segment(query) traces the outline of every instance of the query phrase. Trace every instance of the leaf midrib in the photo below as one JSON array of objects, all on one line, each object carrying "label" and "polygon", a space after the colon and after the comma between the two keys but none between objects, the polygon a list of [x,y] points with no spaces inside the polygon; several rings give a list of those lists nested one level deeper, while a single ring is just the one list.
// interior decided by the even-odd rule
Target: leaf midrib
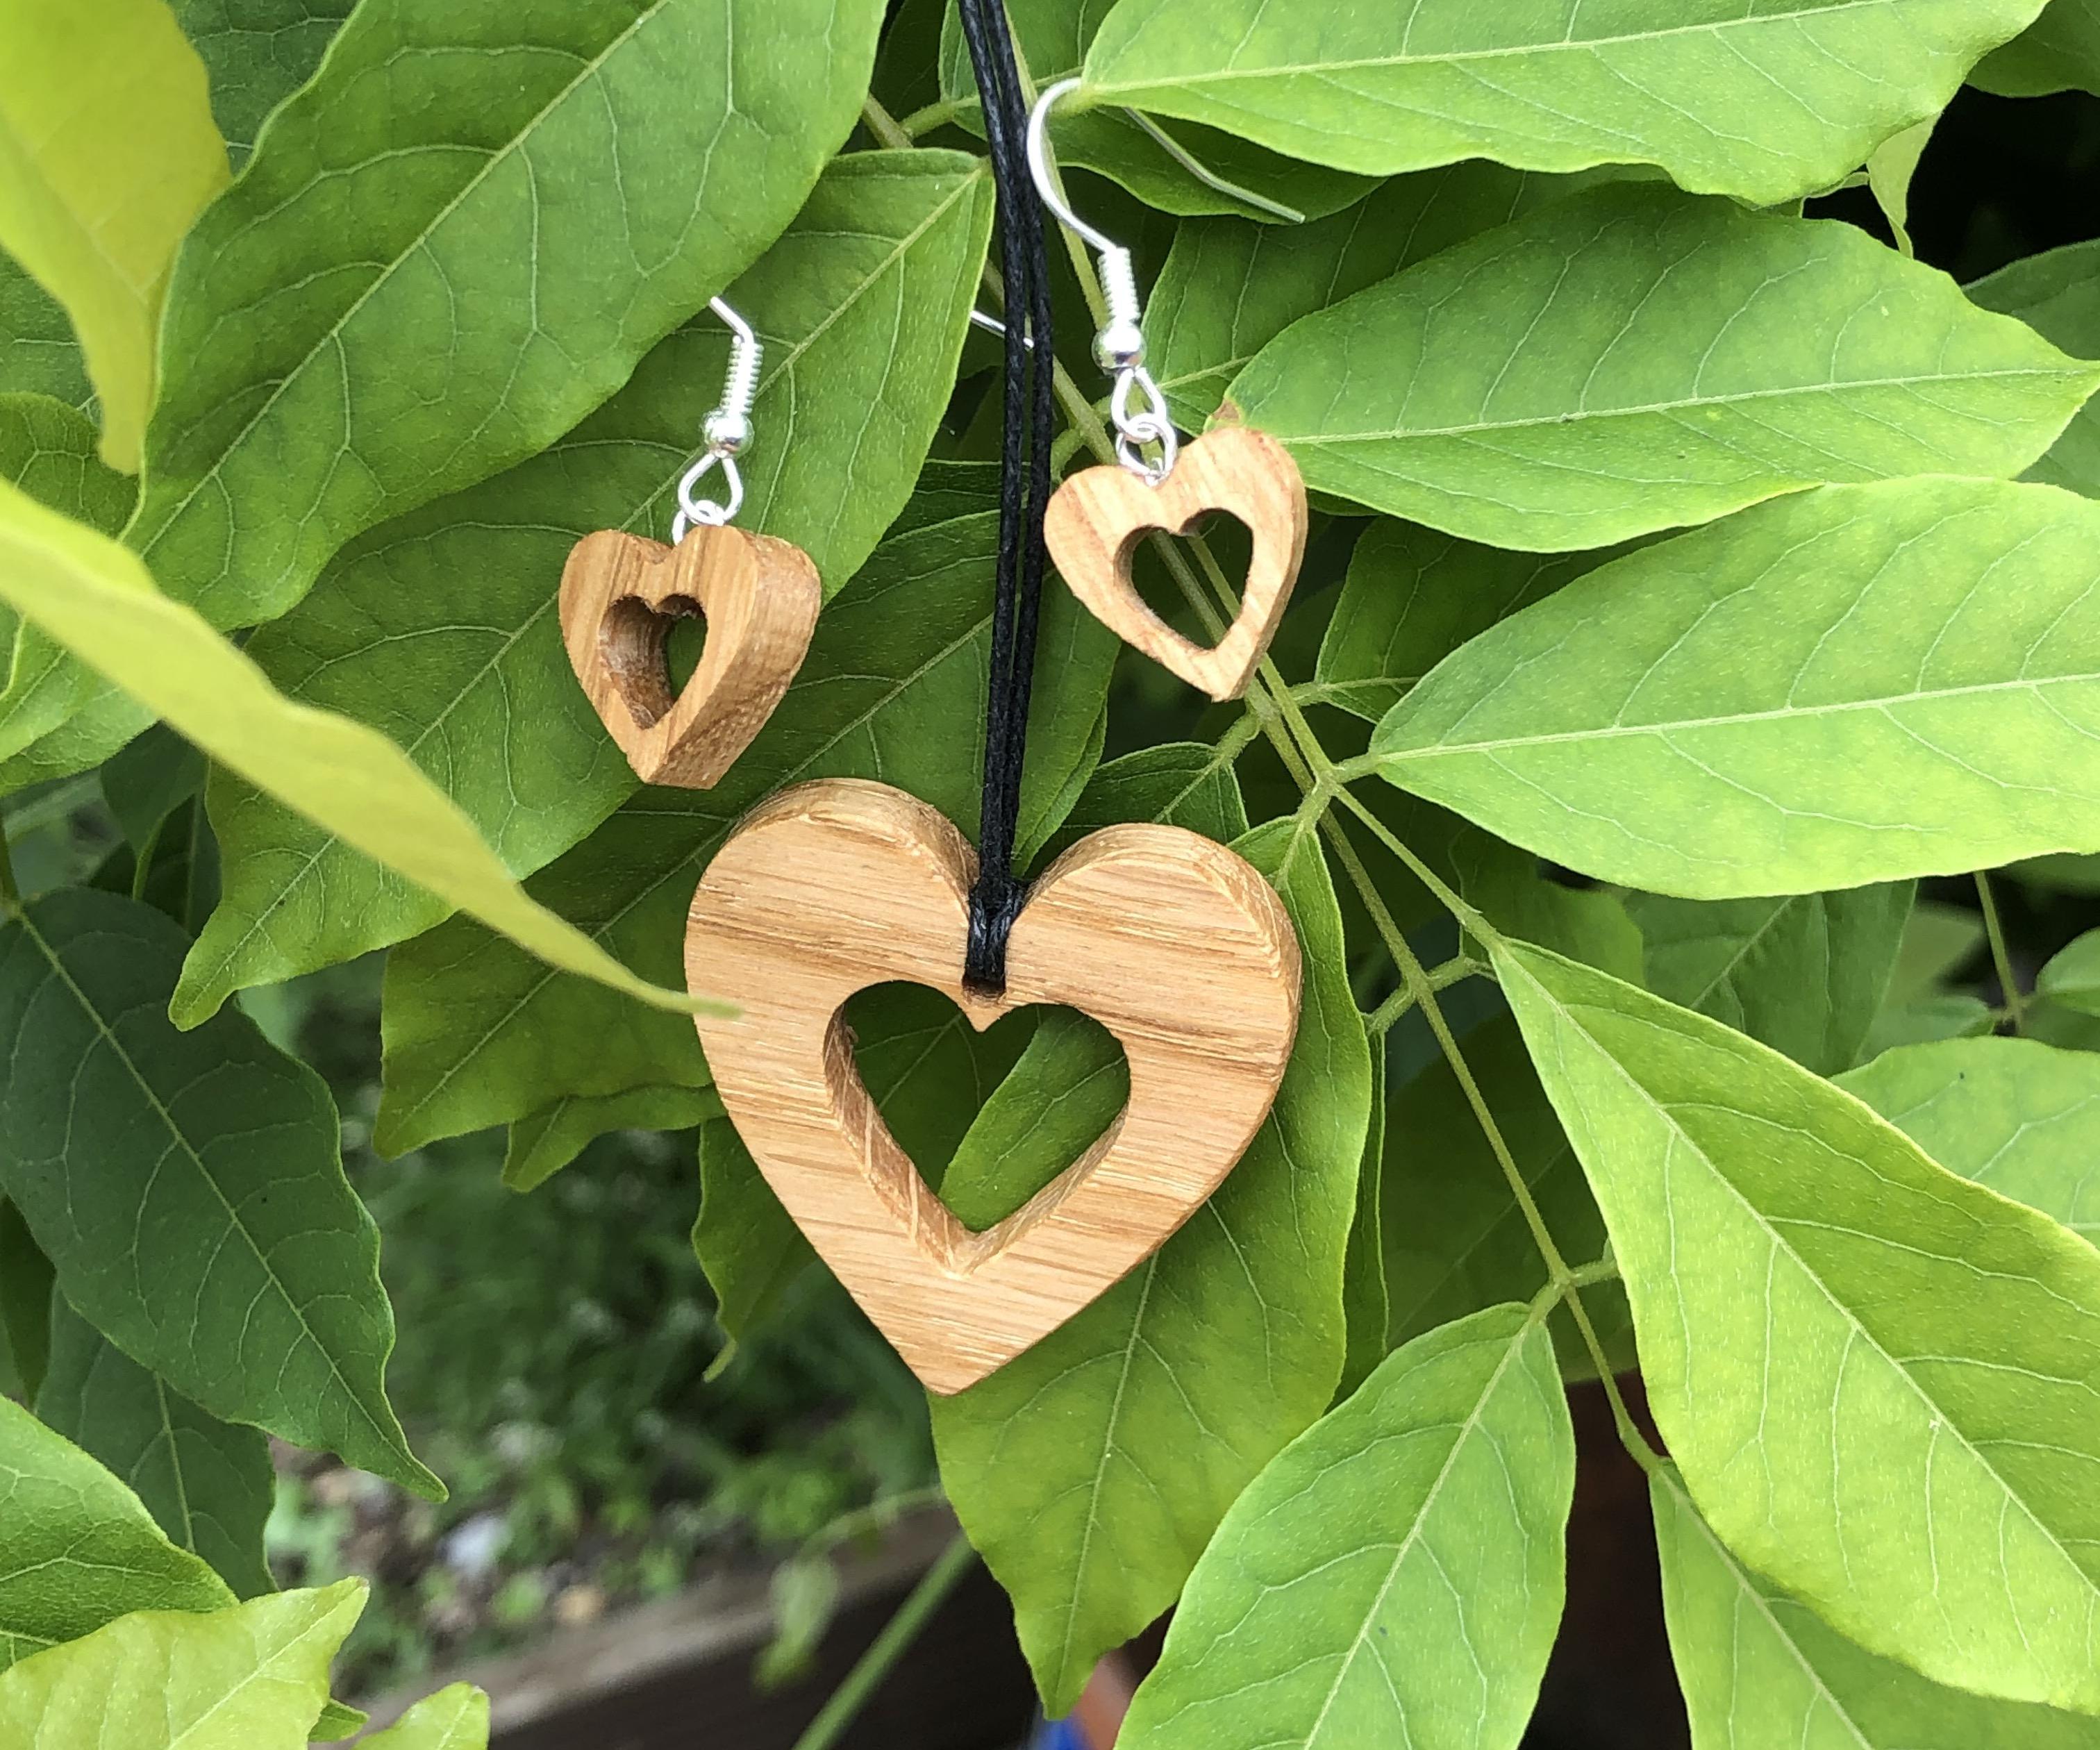
[{"label": "leaf midrib", "polygon": [[137,1064],[80,985],[73,978],[42,932],[26,911],[17,915],[19,923],[119,1063],[122,1065],[157,1117],[224,1210],[229,1228],[244,1241],[269,1285],[321,1358],[346,1400],[383,1449],[394,1450],[398,1444],[376,1421],[342,1370],[333,1351],[311,1325],[304,1310],[289,1292],[203,1160]]},{"label": "leaf midrib", "polygon": [[1842,395],[1852,391],[2039,377],[2054,381],[2093,376],[2091,366],[2067,368],[2026,367],[1829,380],[1824,382],[1791,385],[1601,408],[1582,408],[1503,420],[1487,419],[1440,426],[1394,426],[1389,430],[1281,434],[1293,450],[1343,445],[1407,442],[1546,427],[1567,428],[1592,422],[1644,417],[1787,399]]},{"label": "leaf midrib", "polygon": [[[331,346],[338,346],[348,324],[483,185],[499,166],[507,162],[589,80],[598,77],[607,61],[675,0],[649,0],[644,9],[545,104],[527,118],[502,148],[488,155],[461,187],[404,246],[398,249],[375,278],[283,374],[241,429],[233,434],[188,491],[160,518],[158,526],[137,549],[143,558],[150,554],[207,485],[217,480],[227,456],[241,446],[294,383],[302,381],[310,364]],[[149,499],[150,483],[142,483],[137,509],[125,534],[126,545],[139,530]],[[331,43],[330,60],[341,37]]]},{"label": "leaf midrib", "polygon": [[1604,725],[1583,729],[1459,743],[1424,744],[1414,747],[1372,747],[1371,756],[1383,763],[1473,755],[1552,745],[1674,734],[1678,732],[1757,725],[1862,712],[1887,712],[1899,706],[2005,693],[2033,692],[2053,686],[2089,685],[2100,681],[2100,670],[2001,681],[1814,705],[1723,714],[1705,718],[1671,718],[1645,723]]},{"label": "leaf midrib", "polygon": [[[1499,962],[1515,966],[1546,1002],[1583,1036],[1597,1057],[1600,1058],[1705,1170],[1709,1179],[1746,1212],[1775,1251],[1788,1259],[1853,1334],[1881,1357],[1886,1368],[1903,1381],[1937,1428],[1943,1428],[2020,1510],[2027,1521],[2083,1582],[2090,1594],[2100,1594],[2100,1582],[2077,1561],[2015,1487],[1970,1439],[1968,1433],[1861,1321],[1849,1305],[1834,1293],[1821,1276],[1679,1122],[1674,1109],[1650,1092],[1577,1016],[1575,1007],[1550,990],[1521,959],[1506,954],[1497,956]],[[1604,1012],[1652,1029],[1657,1025],[1613,1009]],[[1873,1120],[1900,1138],[1903,1134],[1876,1113]]]},{"label": "leaf midrib", "polygon": [[[1491,49],[1458,51],[1423,55],[1402,53],[1322,62],[1290,63],[1175,73],[1171,82],[1178,89],[1198,89],[1209,85],[1299,76],[1324,76],[1346,72],[1449,65],[1561,54],[1593,54],[1602,49],[1641,45],[1679,37],[1718,34],[1726,30],[1757,29],[1886,7],[1893,0],[1840,0],[1831,5],[1801,7],[1789,11],[1665,27],[1659,29],[1553,42],[1524,43]],[[1088,83],[1083,95],[1096,97],[1158,89],[1166,82],[1157,77]]]}]

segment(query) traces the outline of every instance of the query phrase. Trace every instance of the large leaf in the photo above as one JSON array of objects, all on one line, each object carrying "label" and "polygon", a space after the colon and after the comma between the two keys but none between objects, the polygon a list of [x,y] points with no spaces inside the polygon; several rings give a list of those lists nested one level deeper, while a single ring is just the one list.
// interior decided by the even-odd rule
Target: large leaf
[{"label": "large leaf", "polygon": [[28,1750],[299,1750],[328,1701],[329,1665],[365,1602],[366,1582],[349,1579],[323,1589],[287,1592],[200,1616],[144,1611],[0,1673],[0,1741]]},{"label": "large leaf", "polygon": [[2006,96],[2034,96],[2070,89],[2100,93],[2100,7],[2093,0],[2051,0],[2038,20],[2020,36],[1984,59],[1971,73],[1971,82],[1987,90]]},{"label": "large leaf", "polygon": [[1936,1684],[1843,1639],[1798,1602],[1746,1569],[1704,1522],[1674,1472],[1660,1466],[1650,1477],[1668,1633],[1690,1717],[1692,1750],[2086,1750],[2100,1744],[2100,1723],[2049,1708],[1985,1699]]},{"label": "large leaf", "polygon": [[298,600],[333,552],[360,531],[534,454],[618,387],[645,352],[748,266],[788,221],[849,129],[866,89],[882,7],[864,0],[532,0],[461,13],[404,0],[373,0],[345,24],[316,78],[283,107],[239,182],[192,233],[168,293],[164,394],[148,436],[145,490],[131,538],[165,586],[223,627],[271,619]]},{"label": "large leaf", "polygon": [[205,65],[212,106],[236,169],[244,164],[269,113],[311,76],[355,0],[170,0],[175,15]]},{"label": "large leaf", "polygon": [[377,1229],[342,1174],[336,1109],[318,1074],[271,1046],[245,1015],[229,1012],[190,1034],[177,1032],[164,1012],[185,942],[178,928],[152,907],[93,889],[65,888],[33,901],[0,935],[0,1056],[20,1067],[0,1089],[0,1178],[53,1264],[67,1299],[130,1355],[217,1417],[254,1424],[434,1495],[443,1490],[409,1452],[381,1384],[395,1332],[379,1278]]},{"label": "large leaf", "polygon": [[[2100,357],[2100,241],[2072,245],[2025,258],[1967,287],[1967,295],[1979,306],[2021,319],[2064,351],[2080,358]],[[2089,402],[2079,411],[2049,452],[2029,469],[2027,478],[2065,487],[2091,496],[2100,496],[2100,411]]]},{"label": "large leaf", "polygon": [[[1316,840],[1279,821],[1239,840],[1238,848],[1277,886],[1291,912],[1304,954],[1304,1003],[1295,1046],[1273,1109],[1235,1170],[1200,1211],[1130,1276],[1033,1348],[968,1391],[932,1404],[942,1482],[972,1541],[1013,1598],[1021,1641],[1049,1711],[1068,1711],[1101,1654],[1136,1633],[1171,1603],[1228,1506],[1266,1461],[1326,1408],[1344,1362],[1343,1262],[1370,1100],[1368,1044],[1348,983],[1339,914]],[[1046,1025],[973,1128],[942,1184],[942,1196],[964,1223],[978,1226],[1008,1212],[1079,1155],[1123,1105],[1120,1057],[1104,1039]]]},{"label": "large leaf", "polygon": [[1851,225],[1754,214],[1649,185],[1619,183],[1552,203],[1297,323],[1264,348],[1231,385],[1238,417],[1285,440],[1312,488],[1493,545],[1546,551],[1600,546],[1646,532],[1702,522],[1762,500],[1815,485],[1937,472],[2013,476],[2040,456],[2100,381],[2100,368],[2071,359],[2021,324],[1976,309],[1945,275],[1895,254]]},{"label": "large leaf", "polygon": [[1855,1065],[1887,990],[1914,897],[1912,884],[1898,884],[1773,899],[1696,901],[1648,895],[1633,896],[1630,908],[1643,935],[1646,986],[1671,1002],[1712,1016],[1779,1050],[1819,1074],[1833,1075]]},{"label": "large leaf", "polygon": [[139,1610],[213,1611],[235,1602],[224,1581],[200,1558],[169,1541],[135,1495],[108,1470],[7,1398],[0,1397],[0,1479],[4,1480],[5,1511],[0,1513],[0,1667],[90,1633],[117,1618]]},{"label": "large leaf", "polygon": [[1524,1733],[1560,1619],[1564,1591],[1564,1529],[1575,1479],[1573,1430],[1542,1320],[1504,1305],[1423,1336],[1388,1359],[1356,1394],[1283,1450],[1239,1497],[1191,1576],[1158,1666],[1140,1686],[1117,1743],[1130,1750],[1251,1750],[1284,1745],[1335,1750],[1389,1743],[1418,1750],[1513,1750]]},{"label": "large leaf", "polygon": [[12,258],[0,251],[0,392],[46,394],[74,408],[86,407],[93,399],[81,350],[65,311]]},{"label": "large leaf", "polygon": [[1480,633],[1602,562],[1609,553],[1533,554],[1483,546],[1409,522],[1381,519],[1359,540],[1320,649],[1315,677],[1327,701],[1374,722],[1446,657]]},{"label": "large leaf", "polygon": [[264,1550],[263,1532],[274,1499],[275,1478],[267,1437],[257,1429],[227,1424],[196,1407],[120,1351],[59,1297],[53,1303],[51,1363],[35,1405],[40,1418],[123,1479],[174,1543],[205,1559],[240,1598],[275,1589]]},{"label": "large leaf", "polygon": [[[1391,1095],[1381,1176],[1382,1227],[1390,1302],[1388,1342],[1396,1348],[1448,1323],[1507,1301],[1532,1298],[1546,1286],[1549,1272],[1506,1175],[1452,1067],[1440,1057]],[[1604,1225],[1560,1123],[1546,1096],[1512,1019],[1502,1014],[1466,1034],[1461,1051],[1556,1246],[1572,1265],[1588,1264],[1606,1251]],[[1629,1317],[1617,1285],[1602,1285],[1583,1290],[1584,1304],[1614,1355],[1630,1364]],[[1595,1370],[1573,1323],[1556,1316],[1552,1325],[1564,1369],[1579,1378]]]},{"label": "large leaf", "polygon": [[1939,1164],[2050,1216],[2089,1240],[2100,1244],[2100,1057],[2016,1038],[1974,1038],[1931,1042],[1893,1049],[1842,1078],[1840,1084],[1905,1131]]},{"label": "large leaf", "polygon": [[204,69],[163,0],[76,0],[60,7],[8,0],[0,12],[0,242],[70,313],[102,410],[104,459],[135,473],[154,395],[156,343],[164,294],[178,244],[229,176],[226,149],[210,112]]},{"label": "large leaf", "polygon": [[1343,212],[1288,229],[1234,218],[1197,219],[1181,224],[1147,302],[1145,325],[1154,377],[1183,423],[1196,428],[1220,404],[1234,376],[1289,324],[1512,218],[1567,187],[1566,183],[1475,161],[1394,180]]},{"label": "large leaf", "polygon": [[[861,575],[827,607],[797,679],[756,742],[713,792],[643,791],[579,846],[532,879],[529,890],[589,933],[668,978],[679,977],[683,919],[699,874],[739,818],[763,796],[785,784],[827,775],[876,778],[919,795],[970,831],[977,820],[997,516],[981,512],[926,525],[885,543]],[[596,1096],[645,1086],[704,1086],[708,1078],[691,1024],[549,969],[478,927],[457,919],[393,952],[386,998],[386,1091],[377,1130],[382,1147],[398,1152],[435,1137],[520,1117],[567,1095]],[[1117,642],[1062,589],[1046,593],[1021,833],[1030,839],[1087,751],[1102,708]]]},{"label": "large leaf", "polygon": [[1956,1687],[2100,1713],[2091,1635],[2100,1589],[2100,1252],[2040,1214],[1945,1170],[1862,1103],[1744,1035],[1589,968],[1519,943],[1496,947],[1497,971],[1605,1216],[1635,1316],[1643,1377],[1657,1426],[1702,1513],[1736,1555],[1864,1645]]},{"label": "large leaf", "polygon": [[1717,898],[1808,893],[1996,865],[2042,852],[2100,848],[2100,505],[2045,486],[1921,478],[1828,491],[1783,500],[1615,561],[1491,628],[1448,659],[1383,719],[1370,744],[1382,775],[1540,854],[1600,879],[1686,897]]},{"label": "large leaf", "polygon": [[159,593],[126,549],[0,484],[0,599],[117,682],[218,761],[373,857],[530,945],[535,953],[651,1001],[686,1009],[689,999],[642,981],[523,893],[465,817],[387,738],[361,724],[285,700],[248,657],[214,633],[193,611]]},{"label": "large leaf", "polygon": [[[289,698],[368,721],[390,737],[461,808],[516,876],[536,871],[585,837],[637,786],[571,672],[554,609],[567,546],[594,527],[623,527],[665,538],[694,434],[721,390],[721,326],[710,318],[660,344],[621,395],[552,452],[376,532],[330,569],[326,584],[251,641],[247,650]],[[835,591],[859,566],[905,500],[948,398],[991,217],[990,184],[976,161],[953,153],[898,151],[837,160],[792,226],[730,293],[759,323],[766,346],[742,522],[802,546]],[[235,989],[281,980],[421,932],[453,909],[228,774],[218,774],[209,793],[211,815],[227,862],[226,893],[192,957],[177,1003],[184,1015],[210,1012]]]},{"label": "large leaf", "polygon": [[1267,0],[1123,0],[1095,40],[1087,61],[1085,97],[1210,123],[1290,155],[1380,176],[1481,156],[1533,170],[1569,170],[1609,161],[1657,164],[1683,186],[1768,205],[1834,185],[1885,138],[1943,109],[1974,61],[2033,20],[2040,0],[1631,0],[1616,7],[1477,5],[1475,0],[1417,0],[1411,6],[1269,5]]},{"label": "large leaf", "polygon": [[488,1695],[468,1683],[455,1683],[414,1704],[392,1728],[363,1740],[366,1750],[485,1750],[488,1741],[490,1704]]}]

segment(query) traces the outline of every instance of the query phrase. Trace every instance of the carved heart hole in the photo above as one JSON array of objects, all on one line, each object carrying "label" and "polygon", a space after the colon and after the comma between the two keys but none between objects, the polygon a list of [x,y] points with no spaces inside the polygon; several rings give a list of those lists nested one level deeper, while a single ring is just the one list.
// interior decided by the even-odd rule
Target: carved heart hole
[{"label": "carved heart hole", "polygon": [[[854,1060],[862,1082],[894,1137],[929,1186],[969,1232],[982,1232],[1010,1214],[1088,1151],[1122,1113],[1128,1100],[1129,1072],[1123,1047],[1100,1022],[1073,1009],[1041,1005],[1016,1010],[979,1034],[947,996],[920,985],[893,983],[869,987],[849,999],[841,1018],[853,1036]],[[979,1113],[1031,1044],[1064,1094],[1048,1113],[1031,1104],[1032,1122],[1001,1148],[974,1148],[952,1182],[948,1171]]]},{"label": "carved heart hole", "polygon": [[[1181,588],[1165,566],[1146,531],[1137,537],[1131,558],[1130,575],[1141,600],[1162,620],[1203,650],[1215,649],[1219,637],[1190,606]],[[1252,555],[1252,533],[1246,524],[1228,510],[1214,509],[1204,511],[1178,534],[1205,539],[1231,588],[1233,605],[1229,615],[1219,610],[1221,620],[1238,614]],[[1208,580],[1198,571],[1210,601]]]},{"label": "carved heart hole", "polygon": [[599,632],[607,665],[621,699],[638,730],[650,730],[671,710],[701,660],[706,637],[705,617],[699,602],[689,596],[669,596],[654,606],[636,597],[624,597],[615,602],[605,614]]}]

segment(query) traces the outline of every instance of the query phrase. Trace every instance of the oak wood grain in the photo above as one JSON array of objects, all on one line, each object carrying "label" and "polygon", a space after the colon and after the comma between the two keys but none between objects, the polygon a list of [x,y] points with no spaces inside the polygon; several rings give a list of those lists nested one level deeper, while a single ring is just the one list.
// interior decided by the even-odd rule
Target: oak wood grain
[{"label": "oak wood grain", "polygon": [[[789,686],[806,653],[822,601],[818,575],[807,556],[789,542],[732,527],[699,525],[674,548],[617,531],[586,536],[571,552],[561,582],[558,611],[571,664],[613,738],[644,782],[699,789],[712,787],[753,739]],[[665,646],[675,619],[695,614],[706,619],[706,641],[696,670],[675,699],[670,690]]]},{"label": "oak wood grain", "polygon": [[[944,816],[900,791],[843,778],[799,786],[755,811],[709,865],[691,906],[685,950],[688,982],[741,1005],[735,1017],[699,1016],[699,1032],[723,1104],[764,1175],[805,1236],[931,1391],[951,1394],[981,1380],[1096,1298],[1163,1243],[1218,1186],[1250,1143],[1273,1103],[1295,1034],[1300,991],[1299,947],[1282,901],[1254,868],[1227,849],[1178,827],[1124,824],[1096,831],[1071,848],[1035,883],[1009,938],[1005,993],[995,998],[965,990],[961,977],[975,852]],[[1093,1016],[1123,1044],[1132,1076],[1128,1106],[1095,1146],[1015,1214],[981,1233],[968,1231],[937,1197],[897,1144],[860,1080],[841,1007],[859,989],[900,980],[942,991],[978,1029],[1029,1004],[1065,1005]]]}]

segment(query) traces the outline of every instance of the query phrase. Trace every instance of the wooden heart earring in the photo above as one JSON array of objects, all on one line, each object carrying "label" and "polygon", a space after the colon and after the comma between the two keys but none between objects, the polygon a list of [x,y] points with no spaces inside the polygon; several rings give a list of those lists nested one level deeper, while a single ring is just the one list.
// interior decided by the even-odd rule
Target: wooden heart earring
[{"label": "wooden heart earring", "polygon": [[[1026,121],[1001,0],[959,0],[959,14],[984,100],[1005,250],[1008,383],[1026,390],[1008,399],[978,849],[936,809],[892,787],[844,778],[788,790],[746,818],[705,870],[690,910],[685,955],[689,987],[728,998],[738,1012],[696,1020],[717,1091],[761,1172],[811,1244],[931,1391],[958,1392],[1013,1358],[1104,1294],[1170,1237],[1230,1172],[1268,1113],[1289,1061],[1299,1011],[1300,952],[1288,913],[1260,873],[1230,850],[1177,827],[1114,826],[1083,837],[1031,884],[1012,871],[1044,552],[1042,525],[1055,428],[1048,277],[1040,209],[1020,144]],[[1121,1042],[1131,1071],[1128,1105],[1098,1141],[1017,1212],[981,1232],[968,1230],[929,1188],[892,1135],[860,1078],[842,1006],[858,990],[900,980],[945,992],[976,1028],[1029,1004],[1068,1005],[1095,1016]]]},{"label": "wooden heart earring", "polygon": [[[1221,426],[1180,447],[1165,399],[1146,368],[1140,305],[1130,253],[1074,213],[1058,192],[1048,147],[1048,119],[1057,100],[1081,83],[1075,77],[1043,90],[1028,119],[1027,149],[1030,175],[1045,206],[1096,251],[1109,319],[1095,341],[1095,358],[1115,379],[1110,404],[1119,466],[1091,467],[1065,482],[1048,505],[1045,525],[1048,550],[1067,586],[1088,609],[1124,640],[1216,700],[1242,694],[1282,621],[1302,562],[1308,521],[1306,494],[1300,472],[1284,446],[1267,434],[1240,426]],[[1239,613],[1217,646],[1207,650],[1173,629],[1145,603],[1132,581],[1131,566],[1138,544],[1149,531],[1187,532],[1207,513],[1230,513],[1250,530],[1253,551]]]},{"label": "wooden heart earring", "polygon": [[[704,449],[677,485],[679,505],[669,546],[620,531],[598,531],[572,549],[561,580],[558,611],[569,659],[589,698],[637,774],[646,782],[700,790],[713,787],[753,739],[784,694],[805,656],[821,604],[821,582],[809,557],[790,542],[730,527],[744,497],[736,459],[746,448],[762,349],[755,332],[719,297],[710,307],[732,330],[731,358],[721,403],[704,424]],[[673,694],[667,643],[676,619],[703,616],[707,633],[700,661],[683,689]],[[695,497],[704,476],[719,467],[727,490],[722,502]]]}]

